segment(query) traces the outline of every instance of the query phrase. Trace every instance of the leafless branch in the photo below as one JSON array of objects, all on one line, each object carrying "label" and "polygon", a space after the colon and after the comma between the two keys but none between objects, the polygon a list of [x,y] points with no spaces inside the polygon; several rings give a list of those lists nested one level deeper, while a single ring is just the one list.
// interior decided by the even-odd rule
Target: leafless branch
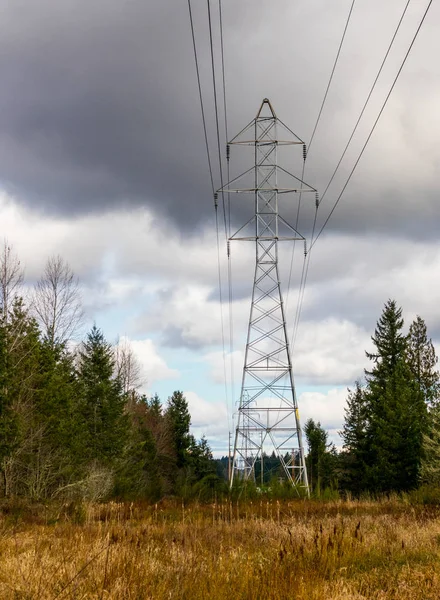
[{"label": "leafless branch", "polygon": [[137,389],[145,383],[142,377],[142,367],[135,355],[129,341],[125,338],[121,338],[115,346],[114,349],[115,364],[116,374],[120,379],[125,393]]},{"label": "leafless branch", "polygon": [[23,282],[23,269],[20,262],[11,245],[10,246],[5,238],[0,255],[0,302],[3,315],[6,322],[8,322],[12,303],[14,299],[17,295]]},{"label": "leafless branch", "polygon": [[83,322],[84,315],[82,307],[78,281],[68,263],[58,256],[48,258],[42,278],[37,282],[35,290],[34,309],[37,317],[42,327],[43,333],[52,344],[65,342],[73,338],[76,332]]}]

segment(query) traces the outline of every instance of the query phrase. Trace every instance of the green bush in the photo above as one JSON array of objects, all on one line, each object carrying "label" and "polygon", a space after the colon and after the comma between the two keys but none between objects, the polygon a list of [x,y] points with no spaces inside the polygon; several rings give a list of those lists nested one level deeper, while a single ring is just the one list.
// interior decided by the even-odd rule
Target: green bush
[{"label": "green bush", "polygon": [[218,500],[226,496],[228,489],[228,483],[214,474],[209,474],[193,486],[192,491],[192,495],[197,499],[204,502],[212,501],[216,499]]}]

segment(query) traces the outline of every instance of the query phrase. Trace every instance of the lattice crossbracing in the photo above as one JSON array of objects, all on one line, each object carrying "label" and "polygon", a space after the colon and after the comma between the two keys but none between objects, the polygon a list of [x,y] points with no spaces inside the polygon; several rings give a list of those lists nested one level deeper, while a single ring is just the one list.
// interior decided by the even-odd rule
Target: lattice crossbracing
[{"label": "lattice crossbracing", "polygon": [[305,145],[288,127],[278,119],[268,99],[264,99],[255,119],[232,140],[230,144],[254,146],[254,166],[222,188],[222,191],[250,194],[254,196],[255,210],[253,216],[229,239],[254,241],[256,249],[255,272],[247,340],[230,481],[231,486],[235,478],[247,479],[254,478],[256,461],[267,451],[275,452],[283,468],[286,479],[299,488],[309,491],[298,408],[294,382],[278,263],[278,242],[285,240],[305,240],[279,213],[279,195],[300,192],[317,192],[278,164],[279,146]]}]

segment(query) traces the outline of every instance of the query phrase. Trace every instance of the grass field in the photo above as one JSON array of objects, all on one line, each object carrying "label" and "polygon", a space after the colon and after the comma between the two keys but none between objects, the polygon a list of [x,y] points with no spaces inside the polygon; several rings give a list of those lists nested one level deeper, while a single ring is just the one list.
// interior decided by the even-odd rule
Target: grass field
[{"label": "grass field", "polygon": [[378,502],[255,501],[186,506],[170,501],[154,506],[110,503],[103,505],[71,506],[4,507],[0,523],[0,600],[45,599],[183,599],[187,600],[230,599],[373,599],[436,600],[440,597],[440,509],[436,507],[412,506],[398,499]]}]

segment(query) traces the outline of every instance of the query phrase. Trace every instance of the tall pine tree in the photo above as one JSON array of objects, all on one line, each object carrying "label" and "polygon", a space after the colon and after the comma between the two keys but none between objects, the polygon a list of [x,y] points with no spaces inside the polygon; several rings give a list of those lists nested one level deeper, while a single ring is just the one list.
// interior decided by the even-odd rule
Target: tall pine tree
[{"label": "tall pine tree", "polygon": [[128,420],[124,411],[125,401],[120,380],[114,376],[114,357],[111,345],[106,341],[102,332],[94,325],[87,337],[80,352],[79,375],[82,392],[82,413],[84,425],[84,436],[83,445],[85,458],[89,460],[96,460],[105,464],[111,464],[114,459],[121,457],[127,440]]},{"label": "tall pine tree", "polygon": [[18,421],[16,413],[13,409],[12,397],[10,393],[9,386],[8,352],[6,326],[2,316],[0,322],[0,471],[2,475],[2,487],[5,495],[9,495],[10,491],[8,487],[7,470],[5,462],[15,448],[18,442]]},{"label": "tall pine tree", "polygon": [[427,432],[423,436],[423,454],[421,472],[421,482],[428,485],[440,487],[440,405],[433,406],[429,413]]},{"label": "tall pine tree", "polygon": [[[116,483],[116,492],[119,497],[129,498],[143,497],[156,501],[161,497],[163,490],[162,474],[159,468],[158,452],[155,439],[150,426],[151,409],[148,397],[130,394],[132,398],[129,407],[130,430],[128,443],[126,447],[123,459],[117,472]],[[163,418],[159,410],[155,416],[158,420]]]},{"label": "tall pine tree", "polygon": [[369,438],[368,440],[369,426],[367,396],[359,381],[355,381],[355,386],[353,390],[348,390],[347,406],[345,409],[345,419],[342,431],[340,433],[343,443],[344,452],[340,455],[342,470],[342,483],[343,487],[358,495],[367,486],[366,473],[368,458]]},{"label": "tall pine tree", "polygon": [[394,300],[389,300],[385,305],[372,338],[376,351],[366,354],[373,363],[371,370],[365,370],[366,386],[364,392],[358,387],[350,399],[343,434],[345,445],[353,461],[347,463],[349,480],[353,481],[356,475],[362,474],[362,488],[382,492],[406,490],[416,487],[419,479],[422,455],[423,430],[426,423],[426,407],[408,357],[408,337],[403,332],[402,309],[398,307]]},{"label": "tall pine tree", "polygon": [[191,437],[189,432],[190,428],[191,419],[186,398],[181,391],[175,391],[169,399],[165,415],[172,437],[174,447],[177,466],[179,468],[186,466],[188,462],[188,451],[191,445]]},{"label": "tall pine tree", "polygon": [[309,483],[313,491],[319,495],[321,491],[330,486],[334,483],[335,475],[335,461],[336,451],[334,445],[328,442],[328,433],[324,430],[319,422],[315,423],[314,419],[308,419],[304,426],[304,430],[306,437],[309,451],[306,459]]},{"label": "tall pine tree", "polygon": [[5,389],[8,404],[13,412],[17,425],[17,434],[14,450],[4,462],[4,470],[7,493],[18,495],[40,496],[41,487],[38,483],[43,481],[42,470],[46,469],[47,459],[41,455],[40,451],[45,429],[44,425],[37,422],[36,394],[39,386],[41,345],[39,328],[35,320],[30,314],[23,299],[16,295],[9,306],[8,319],[5,326],[7,383]]},{"label": "tall pine tree", "polygon": [[413,376],[419,390],[423,397],[424,403],[428,406],[433,406],[438,402],[440,393],[440,383],[439,374],[436,366],[438,361],[432,341],[428,338],[426,325],[423,319],[418,315],[411,325],[409,329],[407,353],[407,360]]}]

